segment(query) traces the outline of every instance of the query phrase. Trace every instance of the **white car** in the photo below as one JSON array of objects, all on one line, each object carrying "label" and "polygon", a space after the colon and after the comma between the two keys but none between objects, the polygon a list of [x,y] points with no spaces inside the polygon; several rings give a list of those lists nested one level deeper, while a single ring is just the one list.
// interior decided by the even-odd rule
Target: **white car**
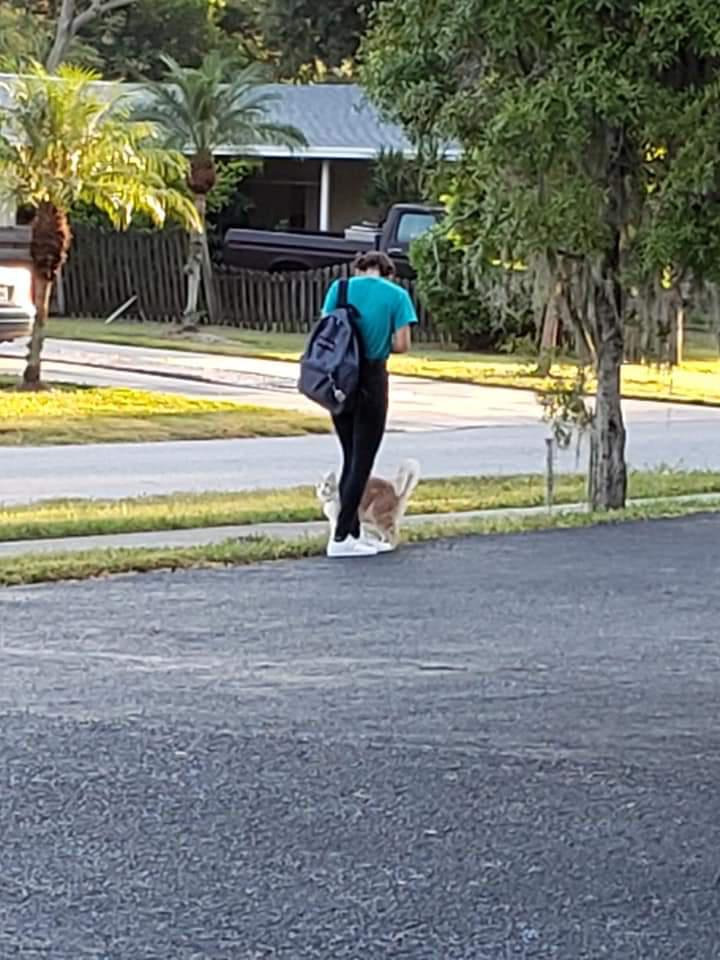
[{"label": "white car", "polygon": [[27,295],[24,271],[0,266],[0,342],[13,340],[27,337],[31,335],[35,318],[35,309]]}]

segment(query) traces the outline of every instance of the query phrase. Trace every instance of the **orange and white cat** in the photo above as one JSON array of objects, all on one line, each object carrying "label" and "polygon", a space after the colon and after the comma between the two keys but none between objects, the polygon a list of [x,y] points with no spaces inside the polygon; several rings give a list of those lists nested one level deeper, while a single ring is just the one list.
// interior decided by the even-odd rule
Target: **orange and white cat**
[{"label": "orange and white cat", "polygon": [[[360,506],[360,519],[364,535],[374,536],[394,548],[398,544],[400,525],[406,510],[408,502],[420,479],[420,466],[416,460],[406,460],[400,467],[394,483],[374,476],[369,479]],[[340,510],[340,503],[338,483],[335,472],[328,472],[316,487],[316,493],[325,515],[334,529]]]}]

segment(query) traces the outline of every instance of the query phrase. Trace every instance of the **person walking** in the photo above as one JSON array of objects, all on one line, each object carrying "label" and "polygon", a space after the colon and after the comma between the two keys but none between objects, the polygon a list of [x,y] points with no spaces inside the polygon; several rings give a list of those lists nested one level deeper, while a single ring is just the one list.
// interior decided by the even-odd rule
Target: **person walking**
[{"label": "person walking", "polygon": [[[359,515],[359,507],[385,432],[388,407],[388,382],[387,361],[391,352],[406,353],[411,347],[411,325],[417,322],[416,310],[408,293],[394,281],[395,271],[393,261],[385,253],[372,251],[358,256],[353,265],[353,274],[348,284],[348,301],[357,311],[356,321],[361,357],[359,386],[352,406],[332,419],[342,449],[343,464],[339,487],[340,509],[336,525],[327,547],[327,556],[335,558],[370,556],[380,552],[382,545],[362,539]],[[335,281],[328,290],[323,306],[323,314],[328,315],[339,306],[340,281]]]}]

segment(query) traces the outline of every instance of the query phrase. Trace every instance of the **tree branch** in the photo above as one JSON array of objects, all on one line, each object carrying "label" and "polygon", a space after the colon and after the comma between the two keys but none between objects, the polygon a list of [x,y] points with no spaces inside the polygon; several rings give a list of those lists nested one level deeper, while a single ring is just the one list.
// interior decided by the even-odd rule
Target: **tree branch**
[{"label": "tree branch", "polygon": [[136,0],[91,0],[89,7],[79,13],[76,12],[76,0],[62,0],[62,4],[58,18],[53,44],[45,64],[47,70],[53,74],[63,61],[74,38],[88,24],[105,15],[133,4]]},{"label": "tree branch", "polygon": [[128,6],[135,2],[135,0],[92,0],[90,7],[86,10],[76,16],[73,26],[74,32],[73,36],[78,33],[81,29],[94,20],[114,11]]},{"label": "tree branch", "polygon": [[72,27],[75,10],[75,0],[62,0],[62,4],[58,18],[53,44],[45,65],[48,72],[55,72],[60,64],[72,39]]}]

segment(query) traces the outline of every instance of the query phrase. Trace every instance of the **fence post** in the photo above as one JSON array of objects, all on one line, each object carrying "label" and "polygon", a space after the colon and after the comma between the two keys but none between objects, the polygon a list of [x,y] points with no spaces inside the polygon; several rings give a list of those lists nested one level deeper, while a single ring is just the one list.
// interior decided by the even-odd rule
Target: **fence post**
[{"label": "fence post", "polygon": [[590,512],[594,511],[596,500],[596,476],[598,457],[598,438],[594,425],[590,432],[589,462],[587,480],[587,499],[588,509]]},{"label": "fence post", "polygon": [[545,442],[546,446],[546,451],[545,502],[548,513],[551,514],[553,509],[554,499],[554,438],[546,438]]}]

